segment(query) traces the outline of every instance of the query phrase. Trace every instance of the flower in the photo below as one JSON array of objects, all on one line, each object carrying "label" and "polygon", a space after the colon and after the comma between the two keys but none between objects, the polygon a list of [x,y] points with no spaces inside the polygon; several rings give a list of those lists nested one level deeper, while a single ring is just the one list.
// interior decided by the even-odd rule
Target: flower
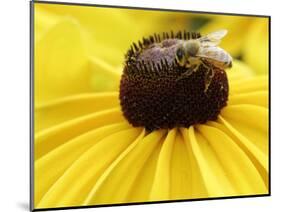
[{"label": "flower", "polygon": [[[132,127],[124,117],[120,107],[118,91],[122,68],[118,61],[124,53],[120,44],[118,48],[112,43],[101,48],[100,42],[104,44],[110,39],[89,39],[94,33],[87,18],[95,8],[83,8],[83,13],[78,13],[76,7],[59,6],[63,9],[53,5],[35,4],[35,39],[35,139],[34,143],[35,171],[35,208],[66,207],[75,206],[154,201],[263,194],[268,194],[268,74],[257,76],[250,66],[235,59],[232,69],[227,71],[229,83],[229,94],[227,106],[223,108],[216,120],[194,125],[188,128],[161,129],[150,132],[141,127]],[[118,12],[113,17],[128,21],[126,13]],[[80,18],[64,17],[68,14],[79,14]],[[128,31],[119,30],[123,37]],[[102,18],[100,14],[94,18]],[[115,20],[120,24],[125,22]],[[159,21],[157,17],[153,23]]]}]

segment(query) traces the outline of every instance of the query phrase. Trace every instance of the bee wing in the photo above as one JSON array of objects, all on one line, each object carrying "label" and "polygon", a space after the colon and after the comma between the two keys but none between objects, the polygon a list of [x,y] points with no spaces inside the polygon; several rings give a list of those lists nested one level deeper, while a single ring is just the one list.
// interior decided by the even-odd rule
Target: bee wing
[{"label": "bee wing", "polygon": [[231,56],[222,49],[218,47],[212,46],[210,47],[208,47],[200,48],[198,54],[195,56],[199,57],[213,60],[221,62],[227,62],[230,56],[231,59]]},{"label": "bee wing", "polygon": [[220,43],[221,39],[227,34],[227,30],[223,29],[222,30],[216,31],[206,35],[207,36],[204,36],[198,39],[203,47],[216,46]]}]

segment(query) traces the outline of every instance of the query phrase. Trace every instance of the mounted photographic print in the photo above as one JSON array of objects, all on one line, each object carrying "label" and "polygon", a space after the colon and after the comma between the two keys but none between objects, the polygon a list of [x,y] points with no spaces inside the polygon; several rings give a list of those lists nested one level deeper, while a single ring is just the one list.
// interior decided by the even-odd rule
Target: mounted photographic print
[{"label": "mounted photographic print", "polygon": [[79,4],[69,3],[52,3],[36,1],[31,3],[31,192],[31,210],[72,208],[201,200],[224,198],[270,196],[270,124],[270,16],[215,13]]}]

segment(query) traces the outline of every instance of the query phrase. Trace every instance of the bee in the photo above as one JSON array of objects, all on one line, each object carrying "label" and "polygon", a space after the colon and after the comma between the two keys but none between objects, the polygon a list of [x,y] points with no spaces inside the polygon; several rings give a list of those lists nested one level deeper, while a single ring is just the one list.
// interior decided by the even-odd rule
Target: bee
[{"label": "bee", "polygon": [[224,70],[232,67],[232,57],[224,50],[218,46],[222,38],[227,34],[227,30],[219,30],[206,35],[197,39],[192,39],[185,41],[181,41],[177,48],[176,53],[176,62],[181,66],[187,68],[187,71],[182,74],[179,79],[189,77],[192,73],[196,72],[201,64],[206,68],[205,83],[205,92],[207,92],[208,88],[212,81],[214,74],[214,70],[207,63],[211,64],[216,67]]}]

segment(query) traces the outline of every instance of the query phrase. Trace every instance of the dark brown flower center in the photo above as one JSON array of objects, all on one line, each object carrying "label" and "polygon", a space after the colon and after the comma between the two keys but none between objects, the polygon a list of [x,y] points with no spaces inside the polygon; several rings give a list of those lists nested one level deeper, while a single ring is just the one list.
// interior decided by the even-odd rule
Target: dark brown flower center
[{"label": "dark brown flower center", "polygon": [[182,77],[184,73],[188,70],[176,62],[177,43],[183,40],[199,38],[201,36],[197,33],[178,32],[174,37],[173,33],[165,33],[161,36],[157,34],[144,39],[138,44],[133,44],[132,48],[127,52],[125,64],[120,86],[120,93],[119,97],[123,113],[126,118],[133,126],[137,127],[142,126],[149,130],[164,128],[184,127],[188,127],[195,124],[204,123],[209,120],[215,120],[223,107],[226,106],[228,95],[228,81],[225,71],[218,68],[208,62],[208,67],[212,69],[214,74],[210,84],[206,91],[206,74],[207,70],[206,66],[200,65],[197,71],[186,77]]}]

